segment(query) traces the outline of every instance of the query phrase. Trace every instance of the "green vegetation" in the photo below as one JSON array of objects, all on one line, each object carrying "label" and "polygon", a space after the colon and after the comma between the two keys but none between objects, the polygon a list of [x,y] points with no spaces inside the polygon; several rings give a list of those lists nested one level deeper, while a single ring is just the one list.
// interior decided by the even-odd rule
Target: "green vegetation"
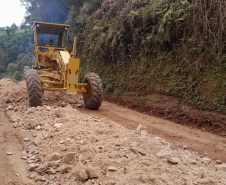
[{"label": "green vegetation", "polygon": [[102,78],[106,92],[112,92],[116,95],[124,95],[135,94],[142,97],[145,94],[155,91],[176,96],[181,98],[190,104],[201,109],[207,109],[220,111],[226,113],[225,97],[226,91],[226,83],[224,74],[226,62],[226,42],[222,42],[226,37],[226,20],[224,19],[226,8],[226,2],[222,0],[199,1],[187,0],[141,0],[109,1],[105,0],[100,6],[95,6],[89,2],[83,6],[78,16],[71,20],[71,14],[74,12],[69,12],[68,22],[73,23],[72,30],[70,34],[70,41],[72,42],[73,35],[78,35],[79,39],[78,48],[78,54],[81,59],[83,72],[81,76],[82,78],[84,73],[91,71],[97,72]]},{"label": "green vegetation", "polygon": [[11,27],[1,28],[0,29],[0,73],[1,71],[0,78],[10,77],[13,81],[17,82],[22,80],[23,78],[23,68],[26,64],[27,65],[31,66],[33,63],[33,35],[32,31],[25,25],[20,26],[24,29],[19,29],[14,23]]}]

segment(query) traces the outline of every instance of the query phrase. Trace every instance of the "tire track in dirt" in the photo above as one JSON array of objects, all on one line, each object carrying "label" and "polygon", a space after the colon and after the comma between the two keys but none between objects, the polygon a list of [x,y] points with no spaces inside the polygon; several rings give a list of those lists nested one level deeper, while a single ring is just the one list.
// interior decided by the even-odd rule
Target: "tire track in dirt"
[{"label": "tire track in dirt", "polygon": [[[0,124],[0,174],[0,185],[24,185],[29,184],[29,180],[27,177],[26,165],[25,161],[24,161],[20,159],[22,150],[23,150],[22,137],[19,133],[14,130],[10,124],[4,112],[0,111],[0,119],[1,117]],[[7,155],[7,151],[13,153],[13,155]]]}]

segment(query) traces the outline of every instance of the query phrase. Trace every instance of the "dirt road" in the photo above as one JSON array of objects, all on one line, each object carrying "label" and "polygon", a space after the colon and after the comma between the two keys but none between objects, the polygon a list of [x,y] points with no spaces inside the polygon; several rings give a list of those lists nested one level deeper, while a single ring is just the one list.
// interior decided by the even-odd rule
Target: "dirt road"
[{"label": "dirt road", "polygon": [[[0,124],[0,184],[3,185],[25,185],[29,183],[29,179],[27,177],[27,172],[25,166],[26,166],[26,162],[20,159],[23,148],[22,135],[21,137],[22,132],[17,132],[13,129],[8,120],[4,112],[0,111],[0,119],[1,117]],[[12,153],[12,155],[7,155],[7,151],[8,152]]]},{"label": "dirt road", "polygon": [[93,111],[86,109],[83,105],[83,108],[79,109],[82,113],[93,115],[99,117],[106,117],[106,118],[122,125],[130,129],[135,129],[140,123],[148,128],[148,132],[152,134],[160,137],[172,143],[174,143],[180,146],[187,145],[187,147],[191,149],[204,155],[208,154],[211,157],[215,159],[219,159],[226,162],[226,155],[225,157],[226,149],[226,138],[222,137],[218,135],[196,129],[192,129],[188,127],[183,126],[176,123],[151,116],[136,112],[111,103],[104,101],[101,107],[98,111]]},{"label": "dirt road", "polygon": [[[8,79],[2,79],[0,82],[0,108],[6,112],[0,112],[0,185],[25,185],[48,184],[52,185],[59,184],[67,185],[76,184],[87,184],[85,185],[115,183],[120,185],[131,184],[208,184],[225,184],[226,141],[224,137],[194,128],[192,129],[183,125],[145,114],[141,113],[104,101],[102,105],[98,111],[93,111],[86,109],[82,99],[78,96],[66,95],[65,93],[53,92],[47,92],[44,96],[44,107],[28,108],[26,87],[24,82],[17,84]],[[139,124],[146,126],[149,134],[141,126],[139,130],[135,130]],[[25,149],[25,154],[26,160],[21,159],[22,153]],[[25,142],[24,137],[29,137],[29,141]],[[77,107],[77,103],[82,104],[82,108]],[[25,171],[27,166],[30,166],[29,171]],[[6,155],[10,151],[13,155]]]}]

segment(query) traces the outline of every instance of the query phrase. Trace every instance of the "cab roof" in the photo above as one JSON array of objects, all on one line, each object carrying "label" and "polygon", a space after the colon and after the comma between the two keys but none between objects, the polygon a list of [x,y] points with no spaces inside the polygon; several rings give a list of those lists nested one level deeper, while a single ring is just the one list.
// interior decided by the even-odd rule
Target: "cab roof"
[{"label": "cab roof", "polygon": [[32,25],[32,30],[36,31],[38,33],[42,33],[51,34],[58,35],[60,31],[66,28],[67,30],[70,26],[71,25],[61,24],[50,23],[42,22],[34,22],[33,27]]}]

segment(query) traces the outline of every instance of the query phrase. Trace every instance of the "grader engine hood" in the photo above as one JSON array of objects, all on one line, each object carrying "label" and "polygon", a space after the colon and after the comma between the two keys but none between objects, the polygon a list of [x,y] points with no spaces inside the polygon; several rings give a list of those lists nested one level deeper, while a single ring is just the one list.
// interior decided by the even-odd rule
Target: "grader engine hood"
[{"label": "grader engine hood", "polygon": [[64,63],[64,67],[67,72],[67,79],[66,88],[67,86],[66,93],[69,94],[77,94],[78,92],[78,85],[79,69],[80,59],[75,58],[71,58],[68,52],[66,51],[60,51],[60,54],[62,58],[62,62]]}]

